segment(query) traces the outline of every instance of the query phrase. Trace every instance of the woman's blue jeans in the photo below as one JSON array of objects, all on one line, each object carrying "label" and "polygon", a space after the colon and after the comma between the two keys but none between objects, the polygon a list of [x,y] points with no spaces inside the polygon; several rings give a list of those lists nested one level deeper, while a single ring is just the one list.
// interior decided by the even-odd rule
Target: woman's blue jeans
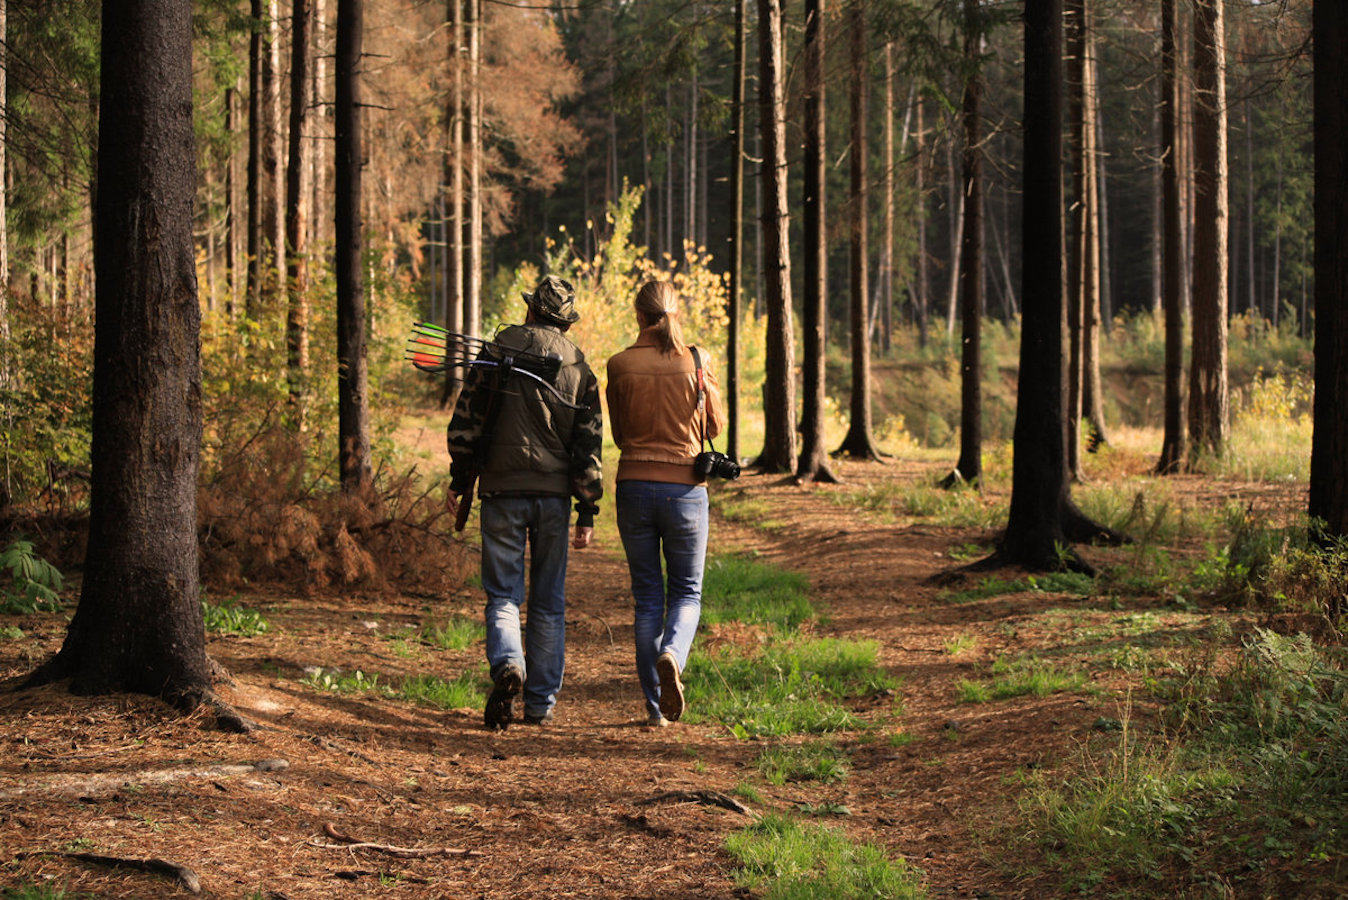
[{"label": "woman's blue jeans", "polygon": [[[552,709],[563,680],[565,657],[565,580],[569,544],[570,510],[567,496],[492,496],[481,500],[482,584],[487,597],[485,614],[487,658],[493,678],[506,663],[515,663],[525,675],[523,697],[525,714],[540,717]],[[525,602],[525,548],[529,551],[527,610],[524,634],[521,634],[521,607]]]},{"label": "woman's blue jeans", "polygon": [[660,689],[655,660],[662,652],[672,652],[682,672],[691,649],[700,615],[702,586],[708,533],[708,500],[706,487],[660,482],[625,480],[617,483],[616,502],[617,523],[627,558],[635,604],[634,624],[636,665],[649,716],[659,713]]}]

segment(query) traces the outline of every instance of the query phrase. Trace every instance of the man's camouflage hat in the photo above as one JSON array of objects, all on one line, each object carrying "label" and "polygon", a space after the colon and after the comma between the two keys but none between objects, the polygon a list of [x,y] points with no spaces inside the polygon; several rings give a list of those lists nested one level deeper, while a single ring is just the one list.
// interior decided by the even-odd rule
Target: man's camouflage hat
[{"label": "man's camouflage hat", "polygon": [[574,309],[575,291],[570,283],[554,275],[548,275],[543,278],[532,293],[523,293],[523,299],[538,317],[564,324],[571,324],[577,322],[581,316]]}]

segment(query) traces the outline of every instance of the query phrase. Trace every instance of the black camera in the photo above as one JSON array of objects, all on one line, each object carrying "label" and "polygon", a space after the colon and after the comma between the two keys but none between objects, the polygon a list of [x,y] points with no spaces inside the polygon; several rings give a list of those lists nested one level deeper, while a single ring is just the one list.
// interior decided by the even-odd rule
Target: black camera
[{"label": "black camera", "polygon": [[711,477],[733,480],[739,478],[741,471],[741,467],[735,460],[725,454],[713,450],[699,453],[696,457],[694,463],[694,470],[697,476],[703,479]]}]

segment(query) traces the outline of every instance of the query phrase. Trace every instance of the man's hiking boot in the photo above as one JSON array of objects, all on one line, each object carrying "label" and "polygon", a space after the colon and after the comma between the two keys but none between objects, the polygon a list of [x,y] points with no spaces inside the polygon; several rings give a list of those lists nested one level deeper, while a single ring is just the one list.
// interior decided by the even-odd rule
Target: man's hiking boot
[{"label": "man's hiking boot", "polygon": [[647,728],[657,729],[667,727],[672,723],[661,714],[657,712],[649,715],[646,722]]},{"label": "man's hiking boot", "polygon": [[511,662],[503,665],[493,680],[493,688],[487,700],[484,712],[484,726],[492,730],[506,730],[514,719],[514,699],[521,692],[523,681],[523,674],[520,668]]},{"label": "man's hiking boot", "polygon": [[542,714],[531,714],[526,712],[523,717],[523,722],[529,725],[546,726],[552,724],[554,719],[553,711],[549,710]]},{"label": "man's hiking boot", "polygon": [[660,713],[670,722],[677,722],[686,708],[678,664],[672,652],[666,651],[659,654],[656,663],[657,673],[659,677],[661,692],[659,704]]}]

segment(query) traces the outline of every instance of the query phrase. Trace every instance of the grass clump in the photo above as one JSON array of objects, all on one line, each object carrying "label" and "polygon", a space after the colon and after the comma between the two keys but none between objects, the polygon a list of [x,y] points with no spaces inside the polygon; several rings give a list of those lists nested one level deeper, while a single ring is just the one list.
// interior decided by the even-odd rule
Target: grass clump
[{"label": "grass clump", "polygon": [[[1341,651],[1318,647],[1304,634],[1289,637],[1260,629],[1243,641],[1235,663],[1219,671],[1214,649],[1167,686],[1169,702],[1161,734],[1132,735],[1125,715],[1117,742],[1101,753],[1083,755],[1068,773],[1037,774],[1021,803],[1024,831],[1039,845],[1045,866],[1060,872],[1069,886],[1082,891],[1108,880],[1117,887],[1162,878],[1177,890],[1225,884],[1238,896],[1329,896],[1313,888],[1317,881],[1336,885],[1340,880],[1334,864],[1348,852],[1348,674],[1343,669]],[[1293,861],[1300,880],[1295,890],[1280,881]]]},{"label": "grass clump", "polygon": [[942,597],[952,602],[960,603],[1023,592],[1052,593],[1088,597],[1095,591],[1095,580],[1092,576],[1076,572],[1062,571],[1027,576],[1023,578],[1007,579],[991,576],[983,579],[975,586],[964,590],[945,592]]},{"label": "grass clump", "polygon": [[397,699],[443,709],[478,708],[485,704],[487,676],[484,669],[480,667],[475,670],[462,672],[457,678],[450,680],[428,675],[416,675],[403,680],[397,689],[391,692],[391,696]]},{"label": "grass clump", "polygon": [[443,650],[463,650],[473,646],[485,639],[485,624],[477,618],[457,614],[442,622],[429,622],[421,630],[419,636],[422,642],[432,647]]},{"label": "grass clump", "polygon": [[37,884],[27,882],[0,889],[0,900],[92,900],[93,895],[78,893],[72,893],[63,887],[48,883]]},{"label": "grass clump", "polygon": [[1087,680],[1084,674],[1036,657],[1007,658],[1000,655],[991,665],[991,682],[974,682],[963,679],[957,686],[961,702],[980,703],[1029,695],[1045,697],[1057,692],[1078,690],[1085,686]]},{"label": "grass clump", "polygon": [[728,837],[725,848],[740,863],[734,874],[737,885],[762,894],[768,900],[859,900],[864,897],[879,900],[914,900],[927,896],[921,884],[922,873],[902,860],[890,861],[880,849],[870,844],[858,844],[843,831],[819,825],[805,824],[778,814],[770,814]]},{"label": "grass clump", "polygon": [[847,754],[830,742],[818,741],[795,745],[781,745],[767,748],[760,754],[757,763],[760,772],[769,784],[780,786],[790,782],[816,781],[822,783],[835,783],[845,780],[849,772]]},{"label": "grass clump", "polygon": [[864,721],[839,702],[895,688],[895,682],[877,664],[878,645],[871,641],[846,641],[834,639],[776,641],[753,653],[732,649],[692,656],[684,678],[690,706],[689,720],[722,720],[740,738],[827,733],[865,727]]},{"label": "grass clump", "polygon": [[804,576],[755,561],[744,556],[717,556],[707,562],[703,580],[702,621],[707,624],[737,621],[752,624],[772,625],[780,632],[794,631],[800,624],[815,617],[815,610],[808,597],[809,582]]},{"label": "grass clump", "polygon": [[201,602],[204,622],[207,633],[241,636],[254,636],[266,633],[270,628],[270,624],[259,612],[240,606],[237,597],[224,599],[220,604],[214,604],[204,599]]}]

